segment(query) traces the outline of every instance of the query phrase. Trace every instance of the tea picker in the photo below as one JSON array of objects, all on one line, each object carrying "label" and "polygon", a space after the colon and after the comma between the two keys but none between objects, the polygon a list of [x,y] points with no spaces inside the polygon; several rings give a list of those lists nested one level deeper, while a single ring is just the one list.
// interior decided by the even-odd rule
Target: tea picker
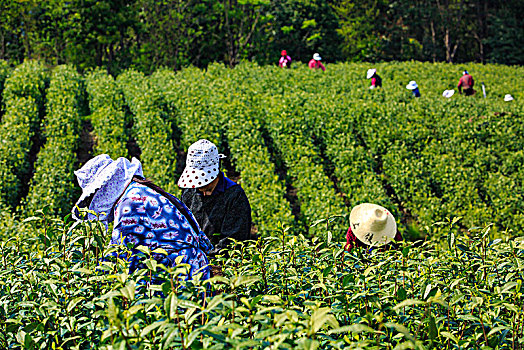
[{"label": "tea picker", "polygon": [[326,69],[322,63],[321,61],[322,59],[319,53],[315,53],[313,56],[313,58],[309,61],[308,65],[310,69],[316,69],[314,70],[320,69],[323,71],[327,70]]},{"label": "tea picker", "polygon": [[474,84],[474,80],[467,70],[463,71],[463,76],[459,79],[458,88],[459,94],[462,94],[462,90],[464,90],[464,94],[467,96],[471,96],[475,94],[475,90],[473,88]]},{"label": "tea picker", "polygon": [[350,226],[347,232],[345,250],[350,251],[355,247],[363,247],[367,248],[380,247],[383,249],[394,248],[394,242],[402,241],[402,237],[398,231],[394,216],[385,208],[376,204],[364,203],[354,207],[351,211],[350,216]]},{"label": "tea picker", "polygon": [[452,89],[450,90],[445,90],[443,93],[443,97],[447,98],[451,98],[454,95],[455,91],[456,90]]},{"label": "tea picker", "polygon": [[[112,159],[105,153],[93,158],[74,173],[83,192],[72,211],[72,217],[77,220],[96,220],[104,223],[113,222],[110,245],[114,246],[129,247],[130,251],[109,253],[103,260],[123,259],[130,262],[129,273],[146,268],[143,256],[138,247],[143,246],[148,248],[153,259],[166,267],[174,267],[181,263],[187,264],[188,268],[186,278],[191,278],[197,274],[202,274],[202,280],[210,277],[209,263],[206,254],[213,249],[213,245],[200,229],[193,216],[180,200],[143,177],[141,162],[134,158],[130,161],[125,158]],[[148,283],[162,283],[157,278],[152,276]],[[163,249],[163,253],[156,253],[155,249]],[[90,210],[86,213],[79,210],[83,208]]]},{"label": "tea picker", "polygon": [[513,95],[507,94],[506,94],[504,98],[504,101],[509,102],[514,100],[515,99],[511,96]]},{"label": "tea picker", "polygon": [[376,69],[374,68],[370,69],[368,69],[366,78],[369,79],[371,79],[371,87],[370,85],[369,89],[374,89],[382,86],[382,80],[380,76],[376,73]]},{"label": "tea picker", "polygon": [[282,50],[281,52],[281,56],[278,64],[280,68],[290,68],[292,60],[290,56],[288,55],[286,50]]},{"label": "tea picker", "polygon": [[421,97],[421,96],[417,83],[414,81],[410,81],[406,87],[407,89],[412,91],[413,96],[419,98],[417,97]]},{"label": "tea picker", "polygon": [[224,154],[219,154],[216,145],[204,138],[191,145],[188,149],[188,154],[185,168],[178,182],[178,186],[182,189],[181,201],[193,212],[200,227],[215,246],[215,250],[211,251],[208,255],[216,254],[221,250],[227,251],[234,241],[243,241],[250,238],[252,221],[251,208],[247,197],[241,185],[227,178],[220,168],[220,159],[225,158]]}]

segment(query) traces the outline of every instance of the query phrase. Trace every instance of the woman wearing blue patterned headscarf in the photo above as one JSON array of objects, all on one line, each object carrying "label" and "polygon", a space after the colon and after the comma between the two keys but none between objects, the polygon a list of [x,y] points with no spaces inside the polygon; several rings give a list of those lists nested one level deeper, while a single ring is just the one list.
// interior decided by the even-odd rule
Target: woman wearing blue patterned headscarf
[{"label": "woman wearing blue patterned headscarf", "polygon": [[[147,246],[152,252],[160,248],[168,254],[152,253],[152,258],[167,267],[174,267],[176,258],[182,256],[181,262],[190,266],[187,278],[191,278],[198,273],[202,273],[201,279],[210,278],[210,272],[206,253],[213,249],[211,242],[200,229],[192,214],[184,204],[175,197],[143,177],[141,163],[135,158],[130,162],[123,157],[113,161],[108,155],[102,154],[90,160],[80,169],[75,172],[83,193],[73,209],[73,215],[75,219],[99,220],[114,223],[111,238],[111,245],[131,246],[131,253],[124,257],[130,262],[130,272],[145,267],[138,254],[137,246]],[[81,215],[79,208],[87,208],[97,214]]]}]

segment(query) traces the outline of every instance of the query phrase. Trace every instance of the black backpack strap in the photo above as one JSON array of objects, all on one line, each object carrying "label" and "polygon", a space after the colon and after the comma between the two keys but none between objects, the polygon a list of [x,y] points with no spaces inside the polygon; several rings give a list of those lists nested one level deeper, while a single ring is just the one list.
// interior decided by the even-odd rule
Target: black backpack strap
[{"label": "black backpack strap", "polygon": [[199,234],[200,230],[198,225],[191,215],[188,212],[185,207],[177,198],[172,195],[169,196],[172,198],[168,198],[182,214],[182,215],[186,217],[186,219],[194,230],[195,234]]}]

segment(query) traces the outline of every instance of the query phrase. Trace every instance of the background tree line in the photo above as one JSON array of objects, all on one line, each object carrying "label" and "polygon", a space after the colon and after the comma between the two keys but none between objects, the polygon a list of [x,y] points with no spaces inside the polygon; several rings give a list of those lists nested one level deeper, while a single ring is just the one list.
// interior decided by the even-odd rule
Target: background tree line
[{"label": "background tree line", "polygon": [[275,64],[283,48],[297,61],[308,61],[314,52],[319,52],[328,63],[342,60],[367,61],[411,60],[460,62],[470,61],[521,64],[524,60],[524,27],[521,19],[524,12],[524,2],[520,0],[401,0],[395,1],[373,0],[47,0],[0,0],[0,58],[17,63],[27,57],[43,59],[50,64],[72,63],[83,69],[95,66],[106,66],[113,74],[131,66],[147,72],[162,65],[178,68],[190,65],[204,67],[211,62],[218,61],[233,66],[243,59],[255,60],[261,64]]}]

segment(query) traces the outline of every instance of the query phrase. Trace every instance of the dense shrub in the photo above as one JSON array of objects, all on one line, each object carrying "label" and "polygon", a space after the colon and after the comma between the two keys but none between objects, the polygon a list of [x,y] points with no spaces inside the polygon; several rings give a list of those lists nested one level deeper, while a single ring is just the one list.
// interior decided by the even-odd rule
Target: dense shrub
[{"label": "dense shrub", "polygon": [[[218,257],[212,262],[222,267],[223,275],[207,280],[183,281],[177,278],[185,269],[184,265],[166,269],[157,265],[147,249],[142,249],[147,268],[129,275],[124,261],[100,263],[99,257],[110,252],[103,249],[108,236],[103,225],[91,223],[79,224],[66,223],[41,214],[27,220],[36,226],[32,230],[27,223],[15,224],[2,212],[0,254],[0,302],[0,346],[4,348],[97,348],[104,349],[127,348],[147,349],[190,348],[224,349],[305,348],[309,349],[476,348],[516,349],[523,345],[522,283],[520,269],[524,262],[524,244],[522,240],[491,241],[489,228],[471,230],[467,235],[459,234],[454,220],[438,226],[439,236],[447,237],[449,246],[428,242],[414,247],[404,243],[399,250],[344,253],[339,243],[291,235],[281,231],[275,236],[240,245],[226,257]],[[158,271],[165,283],[151,286],[147,284],[153,271]]]},{"label": "dense shrub", "polygon": [[172,134],[171,126],[166,115],[164,102],[161,95],[143,74],[133,70],[129,70],[118,77],[117,81],[124,94],[126,102],[132,112],[134,120],[133,125],[138,145],[141,151],[141,159],[144,169],[144,173],[147,177],[151,177],[159,186],[172,193],[176,194],[177,189],[175,176],[176,156],[171,138]]},{"label": "dense shrub", "polygon": [[2,124],[0,130],[0,184],[0,204],[12,209],[17,206],[22,196],[26,193],[29,180],[32,174],[32,163],[34,159],[34,152],[38,151],[39,126],[43,110],[44,91],[46,82],[46,71],[42,64],[35,61],[27,61],[15,69],[6,81],[3,93],[3,102],[5,106],[5,114],[2,118]]},{"label": "dense shrub", "polygon": [[26,203],[26,210],[32,212],[44,206],[48,206],[51,212],[62,216],[70,212],[79,194],[79,189],[73,172],[78,168],[77,153],[81,123],[83,81],[76,69],[70,66],[58,66],[53,71],[47,92],[46,115],[44,119],[44,133],[46,141],[38,156],[35,166],[35,174],[32,179]]},{"label": "dense shrub", "polygon": [[126,130],[126,126],[127,120],[124,108],[125,104],[123,95],[113,77],[108,74],[105,70],[99,68],[85,75],[86,89],[89,101],[89,105],[91,113],[90,118],[93,128],[93,132],[96,138],[96,142],[93,152],[95,155],[104,153],[109,155],[114,159],[127,156],[126,142],[129,136]]}]

